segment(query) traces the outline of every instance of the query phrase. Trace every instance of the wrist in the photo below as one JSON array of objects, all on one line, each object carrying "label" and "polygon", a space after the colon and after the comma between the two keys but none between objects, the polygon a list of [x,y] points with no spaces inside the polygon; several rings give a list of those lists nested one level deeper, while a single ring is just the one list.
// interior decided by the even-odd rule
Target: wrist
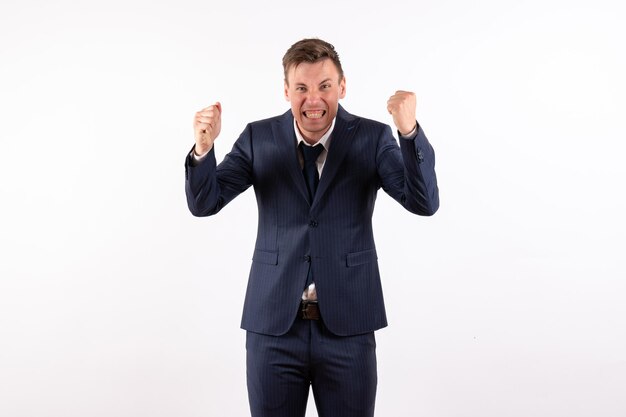
[{"label": "wrist", "polygon": [[207,147],[208,146],[201,147],[196,144],[194,147],[193,151],[194,155],[198,157],[202,157],[206,155],[212,148],[212,145]]},{"label": "wrist", "polygon": [[398,128],[398,132],[399,132],[401,136],[411,136],[416,131],[417,127],[417,123],[415,122],[411,127],[405,130],[402,129],[407,127],[406,126],[402,128]]}]

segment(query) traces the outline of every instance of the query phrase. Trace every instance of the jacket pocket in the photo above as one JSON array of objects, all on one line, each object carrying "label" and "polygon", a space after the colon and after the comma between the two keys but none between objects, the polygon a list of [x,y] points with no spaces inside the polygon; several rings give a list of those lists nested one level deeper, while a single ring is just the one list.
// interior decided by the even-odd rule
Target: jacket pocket
[{"label": "jacket pocket", "polygon": [[347,254],[346,259],[346,266],[351,267],[364,264],[371,262],[375,262],[377,259],[377,254],[375,249],[372,249],[364,251],[356,252]]},{"label": "jacket pocket", "polygon": [[271,265],[278,265],[278,251],[264,251],[256,249],[255,248],[252,260],[259,263]]}]

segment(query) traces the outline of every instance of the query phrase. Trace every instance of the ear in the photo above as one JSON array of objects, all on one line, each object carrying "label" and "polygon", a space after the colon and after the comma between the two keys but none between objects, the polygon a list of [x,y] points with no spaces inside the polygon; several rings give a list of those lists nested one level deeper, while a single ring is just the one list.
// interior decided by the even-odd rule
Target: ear
[{"label": "ear", "polygon": [[285,79],[284,84],[284,94],[286,101],[290,101],[289,92],[289,87],[287,82]]},{"label": "ear", "polygon": [[345,97],[346,93],[346,80],[345,75],[340,82],[339,85],[339,98],[342,99]]}]

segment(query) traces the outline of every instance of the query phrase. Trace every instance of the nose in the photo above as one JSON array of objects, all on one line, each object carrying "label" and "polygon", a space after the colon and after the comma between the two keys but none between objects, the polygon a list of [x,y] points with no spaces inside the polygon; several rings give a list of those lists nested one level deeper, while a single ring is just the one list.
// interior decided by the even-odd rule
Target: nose
[{"label": "nose", "polygon": [[309,104],[314,104],[319,103],[319,102],[321,98],[319,92],[315,91],[309,91],[307,94],[306,98],[306,102]]}]

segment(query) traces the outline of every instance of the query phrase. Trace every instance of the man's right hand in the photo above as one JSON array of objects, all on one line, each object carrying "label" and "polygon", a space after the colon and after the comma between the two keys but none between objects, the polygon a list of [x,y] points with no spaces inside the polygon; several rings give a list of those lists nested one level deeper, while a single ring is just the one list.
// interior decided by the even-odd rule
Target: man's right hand
[{"label": "man's right hand", "polygon": [[207,107],[197,112],[195,115],[193,124],[195,136],[195,150],[196,155],[204,155],[212,149],[213,143],[219,134],[221,129],[221,114],[222,110],[220,102],[216,102],[215,104]]}]

